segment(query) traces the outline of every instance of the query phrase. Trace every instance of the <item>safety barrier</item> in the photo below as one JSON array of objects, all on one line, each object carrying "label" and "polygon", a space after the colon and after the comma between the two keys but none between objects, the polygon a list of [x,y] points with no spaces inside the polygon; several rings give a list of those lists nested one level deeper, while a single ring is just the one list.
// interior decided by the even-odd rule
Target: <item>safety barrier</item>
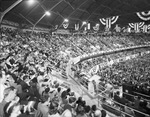
[{"label": "safety barrier", "polygon": [[[82,85],[82,88],[81,89],[85,88],[84,90],[82,91],[86,92],[86,95],[87,93],[90,98],[91,96],[91,99],[96,99],[97,97],[99,101],[103,98],[105,98],[109,100],[111,100],[111,102],[115,105],[116,104],[120,106],[121,107],[125,108],[126,107],[131,110],[135,112],[133,113],[140,113],[142,115],[146,115],[144,116],[149,117],[149,115],[140,111],[130,107],[122,104],[116,101],[112,100],[112,99],[105,96],[99,95],[101,94],[94,96],[91,94],[90,95],[87,88],[86,90],[86,87],[89,87],[87,86],[85,86],[84,82],[81,83],[76,80],[76,83],[77,81],[80,86]],[[111,109],[116,111],[113,111],[110,113],[117,114],[118,117],[119,113],[122,113],[119,115],[124,114],[122,115],[127,115],[131,117],[132,117],[134,116],[130,115],[127,113],[123,111],[111,106],[107,104],[103,104],[106,106],[102,107],[102,108],[108,111],[109,110],[110,112]],[[100,90],[102,95],[103,92],[105,95],[104,91]],[[108,110],[104,107],[108,107],[109,109]],[[102,98],[99,98],[100,97]]]},{"label": "safety barrier", "polygon": [[[136,95],[128,94],[130,93],[123,92],[123,94],[133,97],[137,96]],[[149,101],[150,101],[150,100],[143,98],[142,99],[142,100]]]},{"label": "safety barrier", "polygon": [[[98,108],[100,109],[104,109],[107,113],[112,114],[113,117],[119,116],[117,117],[119,117],[123,115],[123,116],[128,115],[130,117],[134,117],[134,116],[129,114],[125,112],[121,109],[118,109],[117,106],[113,106],[117,104],[118,105],[121,107],[125,108],[125,107],[131,110],[132,111],[134,112],[132,113],[140,113],[141,115],[145,115],[145,117],[150,117],[150,115],[149,115],[138,110],[132,108],[128,106],[122,104],[113,100],[112,99],[105,96],[99,94],[99,95],[94,96],[88,92],[88,90],[77,80],[76,80],[70,76],[71,79],[73,80],[74,84],[75,85],[81,88],[79,89],[81,90],[92,100],[93,100],[97,99],[98,101]],[[104,104],[101,100],[104,98],[108,100],[111,100],[112,105],[110,105],[105,103]],[[66,82],[68,82],[67,79]]]},{"label": "safety barrier", "polygon": [[134,91],[134,94],[136,94],[142,97],[144,97],[148,99],[150,99],[150,96],[143,94],[142,94],[138,92]]}]

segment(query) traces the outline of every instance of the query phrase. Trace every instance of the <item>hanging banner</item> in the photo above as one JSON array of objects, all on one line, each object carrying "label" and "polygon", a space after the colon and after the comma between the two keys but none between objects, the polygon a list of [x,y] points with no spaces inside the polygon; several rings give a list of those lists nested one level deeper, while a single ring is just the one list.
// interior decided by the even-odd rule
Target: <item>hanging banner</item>
[{"label": "hanging banner", "polygon": [[93,28],[93,30],[98,31],[99,29],[100,24],[96,24]]},{"label": "hanging banner", "polygon": [[102,24],[107,26],[106,27],[107,30],[110,29],[112,24],[113,24],[118,20],[119,16],[112,16],[114,17],[105,18],[107,19],[103,18],[99,19]]},{"label": "hanging banner", "polygon": [[144,33],[147,33],[150,28],[150,25],[145,25],[141,28]]},{"label": "hanging banner", "polygon": [[131,28],[129,26],[127,29],[127,32],[131,33],[129,32],[131,32]]},{"label": "hanging banner", "polygon": [[144,22],[140,22],[138,23],[129,23],[129,26],[134,29],[135,32],[140,32],[140,28],[144,25]]},{"label": "hanging banner", "polygon": [[148,12],[138,12],[136,13],[139,18],[145,21],[146,21],[150,20],[150,11],[146,11]]},{"label": "hanging banner", "polygon": [[91,24],[89,23],[85,23],[87,24],[83,24],[84,31],[90,30]]},{"label": "hanging banner", "polygon": [[78,31],[79,29],[79,23],[77,24],[75,24],[75,30]]},{"label": "hanging banner", "polygon": [[116,32],[121,32],[121,29],[118,25],[117,23],[115,28]]},{"label": "hanging banner", "polygon": [[87,24],[87,29],[90,30],[90,23]]}]

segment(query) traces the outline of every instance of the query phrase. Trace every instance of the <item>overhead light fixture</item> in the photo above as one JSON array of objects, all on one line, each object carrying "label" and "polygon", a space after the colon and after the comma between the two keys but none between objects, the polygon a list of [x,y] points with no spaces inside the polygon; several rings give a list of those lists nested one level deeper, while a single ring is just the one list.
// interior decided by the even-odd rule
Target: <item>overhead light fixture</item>
[{"label": "overhead light fixture", "polygon": [[64,19],[64,22],[69,22],[69,20],[68,19]]},{"label": "overhead light fixture", "polygon": [[35,0],[30,0],[28,1],[29,5],[33,5],[31,4],[35,3]]},{"label": "overhead light fixture", "polygon": [[50,16],[51,15],[49,11],[47,11],[46,10],[45,15]]}]

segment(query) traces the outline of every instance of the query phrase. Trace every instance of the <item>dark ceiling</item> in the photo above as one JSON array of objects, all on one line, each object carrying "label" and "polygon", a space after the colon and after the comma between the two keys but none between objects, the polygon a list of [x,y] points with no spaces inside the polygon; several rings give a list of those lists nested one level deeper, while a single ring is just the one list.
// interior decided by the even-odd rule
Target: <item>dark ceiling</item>
[{"label": "dark ceiling", "polygon": [[[73,27],[75,23],[85,21],[89,21],[94,24],[99,22],[99,18],[104,18],[112,16],[116,16],[119,15],[119,20],[118,18],[117,24],[125,24],[133,22],[139,22],[143,21],[136,15],[136,12],[145,11],[146,11],[150,10],[150,0],[36,0],[35,4],[30,5],[28,4],[29,0],[23,0],[22,2],[5,15],[4,19],[10,20],[21,23],[29,23],[28,21],[32,22],[34,24],[38,21],[45,11],[49,10],[51,12],[51,16],[46,16],[37,24],[40,25],[49,27],[62,24],[64,18],[68,18],[70,23],[69,27],[70,26]],[[1,13],[5,10],[15,2],[18,0],[2,0],[1,3]],[[150,23],[150,21],[149,21],[145,23]]]}]

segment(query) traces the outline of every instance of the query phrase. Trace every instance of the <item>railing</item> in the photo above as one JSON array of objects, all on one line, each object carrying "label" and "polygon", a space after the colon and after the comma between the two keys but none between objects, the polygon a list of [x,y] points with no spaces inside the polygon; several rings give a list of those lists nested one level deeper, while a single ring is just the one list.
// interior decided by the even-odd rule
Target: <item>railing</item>
[{"label": "railing", "polygon": [[[125,94],[132,97],[134,97],[136,96],[128,93],[122,92]],[[143,98],[142,99],[146,101],[150,101],[150,100]]]},{"label": "railing", "polygon": [[138,92],[134,91],[134,94],[140,95],[142,97],[149,98],[150,100],[150,96],[143,94],[142,94]]},{"label": "railing", "polygon": [[[137,113],[139,113],[146,116],[147,117],[149,117],[150,115],[149,115],[145,113],[130,107],[122,104],[118,102],[111,99],[111,102],[115,105],[115,104],[119,105],[119,106],[124,108],[125,107],[126,107],[131,110]],[[107,98],[105,99],[110,100],[110,98],[106,97],[107,96],[98,95],[94,96],[88,92],[88,89],[87,89],[82,86],[82,89],[85,89],[82,91],[87,92],[85,93],[89,95],[88,96],[92,99],[97,99],[98,98],[99,102],[101,98]],[[128,115],[128,116],[133,117],[133,115],[130,115],[127,113],[119,109],[117,109],[114,107],[107,104],[103,104],[106,106],[115,110],[119,113],[119,112],[124,115]],[[77,85],[78,83],[81,87],[81,84],[76,80],[74,81],[78,82]],[[102,108],[104,109],[103,106]]]},{"label": "railing", "polygon": [[[100,95],[93,95],[88,92],[88,80],[75,78],[69,74],[72,72],[70,71],[67,75],[68,78],[74,80],[72,81],[76,82],[76,84],[80,86],[80,87],[87,96],[93,100],[96,99],[100,100],[99,101],[99,103],[101,98],[105,98],[109,100],[110,100],[108,97]],[[143,46],[137,46],[129,47],[125,49],[119,49],[112,51],[105,52],[99,53],[99,55],[94,54],[90,56],[89,54],[89,56],[85,56],[84,58],[84,55],[82,59],[82,56],[79,61],[75,63],[75,64],[79,62],[81,62],[88,59],[92,57],[98,57],[96,56],[106,55],[104,54],[108,55],[114,53],[112,54],[119,52],[127,51],[135,49],[148,48],[150,47],[149,45],[143,45],[145,46],[141,45]],[[140,113],[141,115],[145,115],[146,117],[150,117],[150,115],[149,115],[145,113],[130,107],[122,104],[113,100],[111,100],[113,104],[115,105],[116,104],[123,108],[127,107],[129,109],[135,112],[136,113]],[[107,107],[114,109],[112,110],[116,110],[119,114],[119,112],[124,115],[127,115],[133,117],[133,115],[131,115],[119,109],[117,109],[111,105],[105,104],[105,103],[101,105],[109,106]],[[105,92],[100,89],[96,89],[97,92],[97,94],[99,90],[101,93],[101,94]],[[106,109],[102,107],[103,109],[107,111]],[[70,67],[71,69],[71,65],[70,63]],[[104,86],[103,88],[105,89]]]},{"label": "railing", "polygon": [[[70,79],[75,83],[72,85],[75,85],[81,89],[79,90],[81,90],[92,100],[98,100],[98,108],[101,109],[101,108],[105,110],[107,113],[112,114],[113,117],[124,115],[127,115],[131,117],[135,117],[134,116],[127,113],[120,109],[127,107],[129,109],[134,113],[137,112],[135,113],[140,113],[141,115],[145,115],[145,117],[150,117],[150,115],[149,115],[145,113],[130,107],[122,104],[116,101],[112,100],[112,99],[105,96],[98,94],[100,95],[96,95],[94,96],[88,92],[88,88],[87,90],[86,87],[83,86],[79,81],[74,79],[74,78],[70,76]],[[102,101],[100,100],[104,98],[108,100],[111,100],[112,104],[112,105],[107,104],[102,102]],[[122,107],[123,108],[119,109],[116,107],[120,107],[118,108]],[[69,82],[66,80],[64,80],[64,82]],[[113,106],[116,105],[115,107]]]},{"label": "railing", "polygon": [[[134,113],[137,112],[135,113],[139,113],[146,116],[146,117],[150,117],[150,115],[147,114],[138,110],[125,105],[120,103],[116,101],[111,99],[112,98],[105,97],[107,96],[98,95],[100,101],[101,98],[105,98],[106,99],[111,100],[112,103],[116,105],[116,104],[119,105],[119,106],[124,108],[125,107],[126,107],[132,111],[134,111]],[[117,109],[116,108],[111,106],[107,104],[104,104],[107,106],[117,111],[122,113],[123,114],[133,117],[133,115],[129,115],[129,114],[121,110]]]}]

